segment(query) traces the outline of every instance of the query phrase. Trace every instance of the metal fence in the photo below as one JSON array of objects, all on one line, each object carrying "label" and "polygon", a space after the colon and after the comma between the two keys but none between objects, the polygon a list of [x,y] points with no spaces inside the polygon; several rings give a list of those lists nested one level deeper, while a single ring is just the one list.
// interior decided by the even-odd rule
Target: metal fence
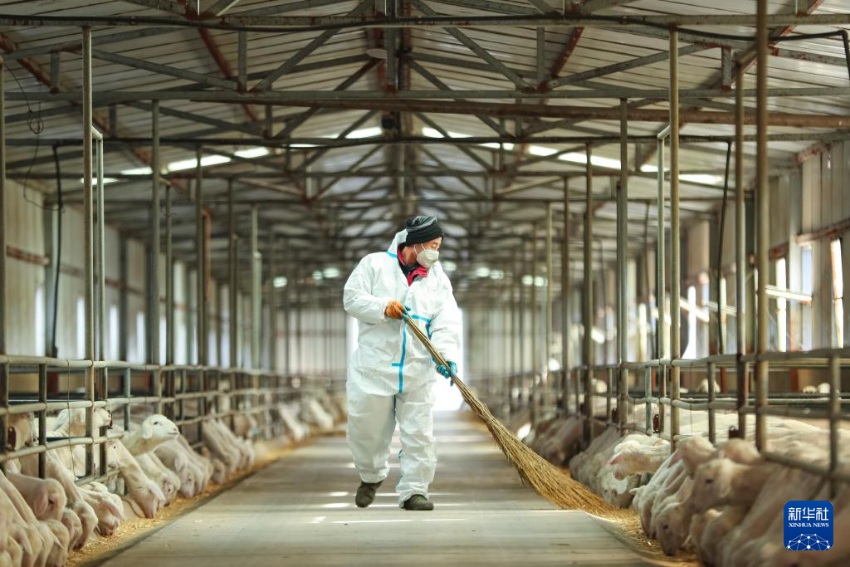
[{"label": "metal fence", "polygon": [[[236,416],[253,416],[256,423],[253,438],[269,439],[283,434],[283,425],[277,408],[283,403],[299,403],[304,396],[314,392],[332,393],[344,387],[344,380],[321,376],[286,376],[242,369],[196,366],[166,366],[37,357],[0,355],[0,374],[6,378],[0,381],[0,427],[4,432],[4,442],[0,447],[0,467],[9,459],[31,455],[39,455],[39,469],[43,475],[46,451],[62,447],[86,446],[86,475],[77,481],[83,483],[106,477],[105,459],[100,459],[101,470],[93,469],[92,451],[104,450],[107,439],[121,436],[129,427],[134,409],[145,413],[161,413],[176,423],[192,445],[200,445],[202,422],[213,419],[223,419],[232,429]],[[86,435],[58,438],[48,438],[48,417],[62,409],[86,408]],[[14,451],[13,431],[9,426],[9,416],[32,412],[38,421],[38,442]],[[123,423],[123,427],[92,431],[94,408],[106,408]]]},{"label": "metal fence", "polygon": [[[768,353],[761,355],[726,355],[695,359],[663,359],[644,362],[574,368],[566,372],[556,371],[545,374],[526,373],[482,380],[476,386],[497,416],[506,421],[521,413],[534,424],[553,417],[577,416],[586,421],[585,448],[594,435],[593,423],[627,432],[654,434],[675,443],[679,435],[687,432],[687,423],[681,423],[682,411],[707,413],[707,433],[712,444],[718,440],[718,414],[737,415],[737,424],[727,432],[728,436],[752,439],[766,459],[822,476],[830,482],[834,491],[836,482],[850,482],[850,474],[840,469],[840,430],[842,422],[850,422],[850,395],[841,393],[841,372],[850,369],[850,348],[798,352]],[[772,452],[766,430],[768,415],[807,420],[817,420],[829,433],[829,459],[826,467]],[[771,384],[771,375],[802,369],[819,371],[829,385],[829,391],[815,394],[781,391]],[[691,382],[704,377],[707,387],[705,392],[684,391],[679,384],[672,383],[674,375],[680,382],[684,374]],[[594,379],[604,381],[608,387],[605,393],[594,391]],[[755,371],[757,364],[767,365],[761,381]],[[747,416],[754,416],[754,428],[747,423]],[[714,385],[719,379],[723,389],[719,391]]]}]

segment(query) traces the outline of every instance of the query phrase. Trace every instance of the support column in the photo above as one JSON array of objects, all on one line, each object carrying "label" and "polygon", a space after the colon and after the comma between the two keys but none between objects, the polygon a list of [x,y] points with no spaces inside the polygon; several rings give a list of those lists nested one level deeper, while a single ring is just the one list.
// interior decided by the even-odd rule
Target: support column
[{"label": "support column", "polygon": [[[756,138],[757,158],[756,177],[757,277],[757,356],[761,357],[768,352],[768,299],[766,291],[769,269],[768,245],[769,235],[768,179],[767,126],[768,111],[767,104],[767,65],[768,47],[767,0],[758,0],[756,40],[757,46],[756,69],[756,91],[757,95],[756,118]],[[759,450],[767,450],[766,416],[759,412],[768,405],[768,382],[769,362],[759,359],[756,364],[756,408],[756,428],[755,437],[756,445]]]},{"label": "support column", "polygon": [[228,273],[229,283],[228,287],[229,315],[229,351],[231,368],[239,368],[241,364],[239,359],[238,338],[239,322],[238,313],[238,239],[236,218],[234,208],[234,189],[232,179],[228,183],[228,219],[229,229],[228,252]]},{"label": "support column", "polygon": [[[680,135],[679,104],[678,31],[672,30],[670,34],[670,105],[671,187],[671,334],[671,360],[678,360],[681,355],[681,276],[680,271],[681,247],[679,181],[679,139]],[[678,400],[680,396],[680,381],[681,367],[673,366],[671,370],[671,400]],[[679,408],[673,404],[671,408],[671,435],[675,437],[679,432]]]},{"label": "support column", "polygon": [[583,363],[585,369],[583,378],[584,386],[584,403],[585,417],[583,437],[585,448],[591,439],[593,413],[592,408],[592,390],[591,383],[592,373],[590,368],[593,362],[593,348],[591,336],[593,325],[593,284],[592,237],[593,230],[592,221],[594,204],[593,200],[592,153],[592,145],[586,144],[586,169],[585,173],[586,189],[586,203],[585,207],[583,252],[584,272],[583,322],[584,328],[583,346],[584,344]]},{"label": "support column", "polygon": [[571,304],[570,241],[570,214],[569,179],[565,176],[563,180],[564,202],[563,220],[564,228],[563,237],[561,245],[562,281],[561,287],[562,315],[562,408],[564,415],[569,414],[570,376],[570,370],[572,366],[572,360],[570,356],[571,312]]},{"label": "support column", "polygon": [[739,434],[746,439],[746,416],[741,410],[748,405],[749,381],[747,377],[747,365],[741,359],[747,352],[746,295],[746,228],[745,193],[743,171],[743,119],[744,115],[743,86],[745,72],[740,63],[737,67],[736,77],[735,164],[735,180],[736,186],[735,207],[736,269],[735,275],[737,347],[737,403],[739,415],[738,424]]},{"label": "support column", "polygon": [[[5,65],[2,56],[0,56],[0,354],[6,354],[5,328],[6,312],[6,223],[5,219],[6,199],[6,139],[5,116],[6,112],[5,105]],[[6,369],[5,365],[0,364],[0,382],[7,384],[5,375]]]},{"label": "support column", "polygon": [[[93,134],[91,40],[91,28],[87,25],[83,29],[82,45],[83,131],[83,157],[84,175],[83,179],[84,223],[84,302],[85,318],[84,359],[95,360],[94,327],[94,259],[93,196],[92,186],[93,178]],[[86,398],[91,404],[95,401],[95,372],[93,366],[88,366],[85,370],[85,386]],[[92,405],[86,408],[86,421],[85,436],[91,437],[94,432],[92,427],[94,414]],[[86,457],[85,473],[90,474],[93,470],[93,445],[87,445],[85,449]]]},{"label": "support column", "polygon": [[165,260],[166,270],[166,292],[165,296],[166,306],[166,364],[170,365],[174,363],[175,336],[175,307],[174,286],[175,280],[173,250],[172,212],[173,189],[170,184],[166,186],[166,256]]},{"label": "support column", "polygon": [[195,221],[196,225],[196,254],[197,276],[196,288],[197,322],[197,340],[198,364],[204,367],[207,363],[207,326],[206,314],[207,308],[206,285],[206,255],[202,184],[203,176],[201,164],[202,152],[199,146],[196,151]]},{"label": "support column", "polygon": [[161,204],[160,191],[161,183],[160,170],[159,117],[159,101],[155,99],[152,103],[152,154],[151,158],[152,180],[152,194],[151,198],[149,251],[148,290],[148,363],[159,364],[160,360],[160,272],[159,268],[160,232],[160,214]]},{"label": "support column", "polygon": [[259,251],[258,232],[258,207],[253,206],[251,212],[251,248],[252,252],[251,275],[252,284],[251,289],[251,304],[252,308],[251,327],[251,346],[252,368],[261,368],[261,346],[262,302],[261,275],[262,257]]},{"label": "support column", "polygon": [[619,427],[625,427],[627,419],[626,400],[628,393],[628,371],[622,366],[628,359],[628,289],[627,285],[628,221],[628,108],[626,99],[620,99],[620,158],[621,166],[617,197],[617,269],[619,276],[617,280],[617,290],[618,294],[617,311],[618,362],[621,366],[619,370],[618,407]]}]

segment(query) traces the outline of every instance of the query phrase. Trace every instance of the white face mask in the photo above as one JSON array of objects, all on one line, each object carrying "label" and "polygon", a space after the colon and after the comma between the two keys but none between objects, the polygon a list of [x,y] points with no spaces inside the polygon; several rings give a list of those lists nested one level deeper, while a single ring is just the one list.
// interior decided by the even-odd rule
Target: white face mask
[{"label": "white face mask", "polygon": [[439,252],[440,251],[426,248],[423,248],[417,255],[416,259],[418,263],[426,268],[430,268],[438,261],[439,257]]}]

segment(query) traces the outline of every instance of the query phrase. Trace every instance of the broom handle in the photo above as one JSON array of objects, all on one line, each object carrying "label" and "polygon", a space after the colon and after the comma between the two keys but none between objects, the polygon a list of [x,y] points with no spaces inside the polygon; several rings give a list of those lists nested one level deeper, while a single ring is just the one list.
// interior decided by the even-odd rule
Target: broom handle
[{"label": "broom handle", "polygon": [[451,369],[448,363],[436,349],[428,338],[424,331],[416,325],[408,314],[404,313],[402,318],[411,330],[423,344],[438,364],[446,368],[451,374],[453,379],[457,379],[457,376],[453,373],[451,373]]}]

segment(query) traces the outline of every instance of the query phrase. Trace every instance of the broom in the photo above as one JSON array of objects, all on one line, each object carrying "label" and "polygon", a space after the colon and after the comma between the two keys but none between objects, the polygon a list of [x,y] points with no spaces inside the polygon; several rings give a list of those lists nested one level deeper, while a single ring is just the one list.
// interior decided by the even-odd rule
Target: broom
[{"label": "broom", "polygon": [[[580,509],[596,515],[613,509],[606,501],[544,459],[523,443],[492,415],[488,407],[475,396],[458,376],[453,373],[451,378],[467,404],[485,424],[504,454],[518,472],[523,483],[531,486],[539,494],[554,504],[565,509]],[[409,315],[404,314],[403,318],[411,330],[425,346],[437,363],[449,369],[449,365],[435,348],[426,335],[411,319]]]}]

